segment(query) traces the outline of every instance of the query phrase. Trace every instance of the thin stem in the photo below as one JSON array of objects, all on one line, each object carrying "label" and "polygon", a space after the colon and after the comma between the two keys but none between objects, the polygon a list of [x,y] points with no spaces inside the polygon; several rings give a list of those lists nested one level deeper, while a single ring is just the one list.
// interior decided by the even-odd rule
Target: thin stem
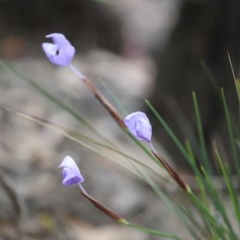
[{"label": "thin stem", "polygon": [[94,198],[88,194],[85,194],[85,192],[81,192],[82,196],[83,196],[98,209],[103,212],[111,218],[119,223],[124,225],[126,226],[130,223],[127,220],[118,214],[114,212],[104,205]]},{"label": "thin stem", "polygon": [[190,187],[179,175],[166,161],[163,157],[159,155],[153,146],[152,142],[149,143],[151,151],[153,154],[159,161],[167,171],[170,175],[183,190],[188,193],[191,193],[191,189]]},{"label": "thin stem", "polygon": [[79,77],[83,80],[87,78],[73,65],[71,63],[69,66],[72,71]]},{"label": "thin stem", "polygon": [[88,195],[87,191],[85,190],[81,183],[78,183],[78,185],[81,191],[86,195]]},{"label": "thin stem", "polygon": [[97,100],[101,103],[114,119],[119,126],[123,129],[127,128],[126,127],[122,118],[119,113],[115,108],[107,99],[91,81],[80,72],[71,64],[69,66],[72,71],[79,77],[82,79],[89,89],[93,94]]}]

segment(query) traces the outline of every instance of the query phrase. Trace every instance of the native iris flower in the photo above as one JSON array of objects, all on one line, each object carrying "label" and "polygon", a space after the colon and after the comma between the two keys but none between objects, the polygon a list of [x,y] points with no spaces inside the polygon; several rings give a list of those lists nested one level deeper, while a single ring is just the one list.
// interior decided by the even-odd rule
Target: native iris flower
[{"label": "native iris flower", "polygon": [[46,38],[52,38],[53,43],[43,43],[42,46],[43,50],[47,57],[53,64],[61,66],[68,66],[71,62],[75,54],[75,49],[71,44],[65,37],[63,34],[57,33],[53,33],[48,35],[47,34]]},{"label": "native iris flower", "polygon": [[145,113],[138,111],[128,115],[129,116],[125,117],[124,122],[131,134],[139,140],[149,142],[147,143],[151,143],[152,131],[152,127],[150,123],[148,118]]},{"label": "native iris flower", "polygon": [[78,184],[81,190],[81,194],[91,203],[97,208],[106,214],[111,218],[120,223],[124,225],[128,225],[129,224],[127,220],[123,218],[119,215],[109,209],[94,198],[88,194],[81,184],[84,180],[84,179],[78,167],[75,162],[70,156],[66,156],[63,160],[61,164],[58,166],[62,168],[62,173],[63,179],[62,184],[66,186],[70,186],[73,185]]},{"label": "native iris flower", "polygon": [[177,183],[183,190],[189,193],[191,192],[191,188],[189,187],[187,183],[185,183],[173,168],[166,162],[164,158],[159,155],[155,149],[151,141],[152,133],[152,127],[150,123],[148,118],[145,113],[138,111],[128,115],[124,120],[124,122],[130,132],[133,136],[139,140],[144,141],[145,141],[149,144],[151,151],[155,157],[162,165],[168,172],[170,175]]},{"label": "native iris flower", "polygon": [[63,160],[59,167],[62,168],[62,178],[63,176],[62,184],[66,186],[69,186],[77,184],[84,193],[86,194],[86,192],[84,188],[82,187],[81,183],[84,182],[84,179],[78,167],[75,162],[70,156],[66,156]]},{"label": "native iris flower", "polygon": [[53,43],[42,43],[42,48],[45,54],[50,61],[51,62],[56,65],[66,67],[64,66],[69,66],[72,71],[78,76],[82,79],[86,79],[86,77],[76,68],[71,63],[73,58],[75,54],[75,49],[72,45],[66,38],[63,34],[59,33],[54,33],[47,35],[46,38],[52,38]]}]

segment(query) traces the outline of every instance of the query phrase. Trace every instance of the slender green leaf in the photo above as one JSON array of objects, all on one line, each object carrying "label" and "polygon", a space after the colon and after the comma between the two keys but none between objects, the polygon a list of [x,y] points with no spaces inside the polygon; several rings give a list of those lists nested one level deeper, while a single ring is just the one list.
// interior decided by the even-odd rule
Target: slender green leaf
[{"label": "slender green leaf", "polygon": [[229,52],[228,53],[228,58],[230,65],[231,70],[234,81],[236,85],[237,97],[238,95],[239,102],[240,100],[240,90],[238,84],[238,83],[234,70],[233,66]]},{"label": "slender green leaf", "polygon": [[227,126],[229,137],[231,147],[231,151],[235,166],[235,168],[240,180],[240,170],[239,155],[238,157],[236,142],[233,130],[231,118],[229,110],[225,96],[224,91],[225,90],[221,89],[222,100],[223,102],[224,110]]},{"label": "slender green leaf", "polygon": [[193,92],[193,99],[195,114],[197,126],[199,138],[201,154],[201,157],[202,163],[205,169],[207,169],[208,172],[211,172],[211,167],[209,161],[206,145],[205,141],[203,128],[201,119],[200,112],[198,104],[197,99],[195,92]]},{"label": "slender green leaf", "polygon": [[177,137],[170,127],[166,122],[155,109],[148,100],[145,100],[146,103],[157,119],[161,124],[164,128],[165,130],[169,135],[180,151],[184,157],[188,160],[189,160],[189,157],[187,152],[184,146]]},{"label": "slender green leaf", "polygon": [[[102,148],[100,149],[105,149],[117,154],[135,163],[156,175],[158,174],[155,169],[151,168],[146,164],[140,161],[135,158],[130,156],[119,150],[115,147],[99,142],[85,135],[68,128],[61,126],[60,125],[41,118],[34,116],[27,115],[19,112],[16,112],[17,115],[24,118],[39,124],[56,132],[57,132],[71,140],[80,144],[94,152],[98,154],[116,162],[115,158],[111,154],[109,155],[100,151],[96,148],[96,146]],[[121,162],[117,162],[118,164],[128,170],[126,167],[121,164]],[[136,173],[132,171],[131,171],[131,173]]]},{"label": "slender green leaf", "polygon": [[7,62],[1,59],[0,60],[0,65],[7,70],[12,73],[20,79],[26,82],[37,91],[45,97],[50,101],[68,113],[73,117],[79,122],[82,124],[93,133],[102,140],[104,140],[107,142],[112,144],[112,143],[96,130],[92,125],[88,123],[88,121],[78,114],[70,107],[57,98],[56,98],[50,93],[39,85],[32,79],[25,76],[21,74]]},{"label": "slender green leaf", "polygon": [[232,179],[231,175],[228,168],[223,162],[218,150],[215,147],[215,154],[220,166],[228,191],[236,216],[239,223],[240,225],[240,213],[239,202],[238,197],[237,190],[234,189],[233,185],[234,185],[231,179]]},{"label": "slender green leaf", "polygon": [[[210,177],[205,170],[206,169],[201,170],[205,173],[205,177],[206,181],[205,186],[206,187],[208,188],[208,192],[211,197],[213,203],[216,209],[216,210],[220,215],[223,218],[224,222],[228,228],[229,231],[227,232],[231,240],[238,240],[236,233],[235,233],[228,216],[226,212],[226,209],[221,198],[220,198],[218,193],[216,189],[214,187],[212,181]],[[216,230],[217,229],[219,234],[221,235],[223,231],[223,226],[219,225],[219,227],[216,226]]]},{"label": "slender green leaf", "polygon": [[123,106],[120,101],[112,91],[107,86],[104,82],[103,80],[99,80],[99,81],[109,95],[112,101],[110,102],[112,103],[116,103],[114,104],[113,104],[116,108],[121,114],[121,115],[125,116],[127,115],[127,111],[126,110]]},{"label": "slender green leaf", "polygon": [[218,86],[214,77],[211,72],[207,66],[204,61],[200,61],[200,63],[203,69],[211,83],[214,89],[220,98],[219,90],[219,86]]},{"label": "slender green leaf", "polygon": [[157,230],[147,228],[137,225],[129,223],[131,224],[127,225],[132,228],[140,230],[140,231],[154,235],[160,236],[166,238],[176,240],[181,240],[183,239],[175,235],[165,232]]},{"label": "slender green leaf", "polygon": [[[147,176],[145,172],[142,172],[138,167],[139,176],[140,174],[145,181],[152,189],[163,201],[170,210],[172,210],[181,222],[186,228],[193,237],[194,239],[199,240],[197,239],[201,240],[202,238],[199,239],[196,232],[199,231],[201,235],[201,231],[200,229],[197,225],[193,226],[192,227],[189,221],[189,216],[185,214],[182,210],[176,203],[176,201],[173,201],[173,199],[169,197],[165,194],[163,190],[159,189],[159,187],[155,182],[155,181]],[[193,229],[194,226],[197,229]]]}]

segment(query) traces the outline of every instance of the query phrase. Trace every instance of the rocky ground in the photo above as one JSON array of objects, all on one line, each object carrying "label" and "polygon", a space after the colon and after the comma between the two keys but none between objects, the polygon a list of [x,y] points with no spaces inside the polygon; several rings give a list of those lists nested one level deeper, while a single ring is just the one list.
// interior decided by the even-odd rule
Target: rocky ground
[{"label": "rocky ground", "polygon": [[[179,224],[171,212],[162,201],[158,199],[145,183],[118,165],[132,170],[131,165],[118,155],[108,152],[103,152],[105,156],[100,155],[83,146],[68,139],[61,134],[15,114],[15,111],[37,116],[73,129],[82,133],[91,135],[84,126],[63,110],[48,100],[28,84],[15,75],[1,67],[0,88],[0,105],[9,108],[11,112],[4,110],[0,110],[0,164],[1,168],[0,191],[0,239],[30,239],[123,240],[152,240],[161,238],[153,237],[135,230],[119,226],[83,199],[77,188],[66,188],[61,185],[61,173],[57,167],[65,155],[70,155],[76,160],[85,178],[84,187],[95,197],[109,207],[133,222],[170,232],[184,234]],[[168,33],[176,18],[178,1],[131,1],[122,1],[122,6],[115,11],[122,16],[126,37],[121,56],[102,50],[94,49],[82,56],[77,55],[74,60],[75,66],[90,77],[106,95],[110,96],[98,80],[103,80],[105,84],[121,102],[128,113],[139,110],[143,103],[143,99],[149,96],[153,85],[154,73],[154,65],[146,50],[155,44],[157,40],[164,46]],[[22,74],[31,78],[50,93],[69,105],[89,122],[100,132],[123,151],[145,162],[147,159],[128,139],[94,98],[84,85],[69,69],[56,67],[50,64],[43,55],[40,47],[35,48],[34,54],[24,54],[16,59],[11,59],[11,65]],[[172,196],[176,194],[174,186],[163,171],[157,170],[164,180],[158,183]],[[148,162],[149,167],[157,169],[153,162]],[[159,146],[156,147],[167,156]],[[149,18],[150,24],[144,20]]]}]

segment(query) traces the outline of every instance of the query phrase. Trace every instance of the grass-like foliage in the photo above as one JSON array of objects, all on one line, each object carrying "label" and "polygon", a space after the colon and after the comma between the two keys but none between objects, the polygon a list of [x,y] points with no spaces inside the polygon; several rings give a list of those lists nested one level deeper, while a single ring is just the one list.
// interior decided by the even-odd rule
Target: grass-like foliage
[{"label": "grass-like foliage", "polygon": [[[5,108],[5,110],[42,125],[50,129],[59,133],[94,152],[101,155],[110,160],[115,161],[112,153],[119,157],[124,159],[131,163],[132,167],[129,171],[148,184],[149,186],[156,194],[176,215],[182,223],[185,232],[188,231],[192,239],[199,240],[205,239],[208,240],[240,240],[240,216],[239,195],[238,191],[240,184],[240,173],[239,150],[240,145],[238,120],[234,118],[228,105],[228,101],[225,96],[224,89],[215,87],[219,94],[225,119],[228,136],[224,136],[229,140],[230,152],[227,159],[217,144],[213,144],[213,154],[210,156],[206,145],[197,96],[197,92],[192,94],[193,102],[193,107],[195,111],[197,134],[197,153],[190,140],[186,138],[185,142],[180,141],[167,122],[148,100],[146,103],[153,113],[159,122],[160,127],[164,128],[169,136],[179,149],[179,154],[182,154],[191,167],[193,172],[195,187],[190,183],[183,181],[180,174],[168,164],[168,161],[162,158],[156,151],[151,144],[146,144],[135,137],[124,124],[121,114],[116,109],[114,105],[121,109],[121,103],[111,93],[110,89],[106,89],[112,98],[109,102],[89,79],[82,79],[97,100],[106,108],[107,112],[119,126],[119,130],[123,130],[137,145],[143,152],[145,158],[147,157],[157,165],[155,167],[164,168],[179,187],[179,193],[183,201],[171,198],[168,195],[159,185],[156,180],[157,171],[156,172],[145,163],[131,156],[127,152],[123,152],[118,146],[110,141],[104,136],[104,132],[100,132],[70,106],[67,105],[57,97],[54,96],[32,79],[21,74],[6,61],[0,60],[1,67],[18,77],[18,79],[26,82],[40,94],[77,120],[84,128],[89,130],[89,136],[84,133],[75,131],[65,126],[61,126],[38,116],[32,116]],[[151,234],[157,235],[167,239],[183,240],[181,231],[176,235],[166,232],[162,229],[152,229],[145,226],[140,226],[127,220],[123,217],[118,215],[91,196],[82,192],[82,195],[92,204],[120,224]],[[213,175],[211,163],[213,160],[217,162],[221,172],[220,176]],[[240,80],[233,75],[236,87],[236,94],[240,103]],[[216,183],[216,178],[222,180],[223,189],[219,189]],[[235,216],[229,215],[229,212],[234,212]],[[160,180],[163,177],[159,175],[157,176]],[[120,165],[122,161],[116,161]],[[229,165],[230,161],[232,165],[230,169]],[[225,198],[230,199],[226,203]],[[232,169],[236,170],[232,173]]]}]

